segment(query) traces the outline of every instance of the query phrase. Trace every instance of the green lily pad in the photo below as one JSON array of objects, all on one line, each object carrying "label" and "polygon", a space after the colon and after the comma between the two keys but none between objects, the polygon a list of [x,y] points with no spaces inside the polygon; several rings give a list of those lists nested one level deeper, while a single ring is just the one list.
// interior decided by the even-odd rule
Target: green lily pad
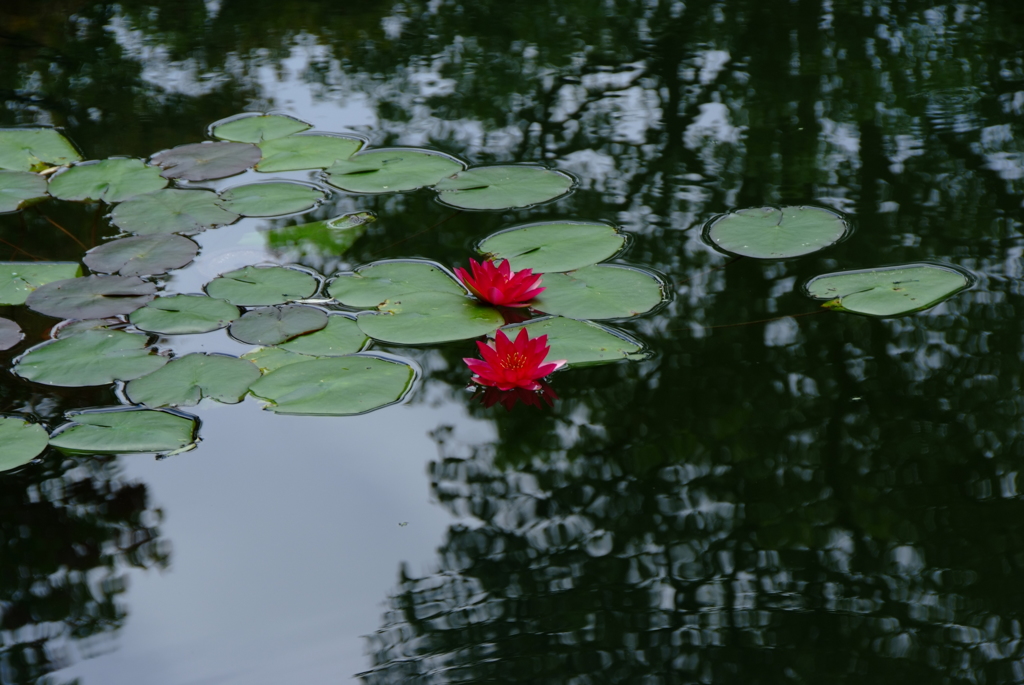
[{"label": "green lily pad", "polygon": [[81,332],[91,330],[112,329],[119,330],[127,327],[123,319],[119,317],[108,317],[110,318],[79,320],[66,320],[58,323],[51,330],[51,337],[55,339],[62,339]]},{"label": "green lily pad", "polygon": [[172,406],[195,406],[202,398],[209,398],[219,402],[231,404],[241,402],[248,391],[249,386],[261,376],[260,370],[250,362],[230,356],[199,354],[189,354],[172,361],[153,373],[131,381],[125,387],[125,394],[131,402],[153,408]]},{"label": "green lily pad", "polygon": [[385,260],[361,266],[353,272],[341,273],[330,284],[328,290],[331,297],[348,307],[375,308],[386,301],[421,292],[440,292],[460,296],[465,296],[467,291],[439,264],[422,260]]},{"label": "green lily pad", "polygon": [[0,168],[19,171],[41,171],[49,167],[69,164],[83,159],[75,148],[58,130],[46,128],[14,128],[0,130]]},{"label": "green lily pad", "polygon": [[573,179],[564,173],[536,166],[518,165],[507,165],[470,168],[438,182],[434,187],[438,191],[441,202],[458,208],[480,210],[497,210],[527,207],[552,200],[567,193],[574,185]]},{"label": "green lily pad", "polygon": [[224,299],[233,304],[248,307],[280,304],[311,297],[318,291],[319,284],[313,276],[303,271],[279,266],[249,266],[223,274],[206,285],[206,293],[212,297]]},{"label": "green lily pad", "polygon": [[495,308],[480,305],[475,299],[460,295],[443,292],[419,292],[405,295],[382,304],[379,313],[361,312],[356,319],[360,329],[371,338],[386,342],[402,344],[426,344],[474,338],[491,333],[504,323],[503,317]]},{"label": "green lily pad", "polygon": [[69,422],[57,428],[50,438],[50,445],[69,454],[165,453],[181,451],[195,444],[198,425],[196,419],[165,411],[142,409],[120,409],[114,410],[68,413]]},{"label": "green lily pad", "polygon": [[17,323],[5,318],[0,318],[0,351],[4,351],[13,348],[25,338],[24,333]]},{"label": "green lily pad", "polygon": [[782,259],[800,256],[816,252],[837,242],[845,236],[848,230],[847,222],[835,212],[819,207],[766,207],[737,210],[716,219],[708,225],[706,232],[707,238],[720,249],[733,254],[763,259]]},{"label": "green lily pad", "polygon": [[234,338],[244,343],[260,345],[274,345],[285,342],[300,335],[324,329],[328,322],[328,315],[323,311],[313,307],[298,305],[263,307],[249,311],[230,325],[229,334]]},{"label": "green lily pad", "polygon": [[613,265],[596,265],[565,273],[545,273],[542,284],[545,289],[533,302],[532,308],[550,314],[580,319],[614,319],[631,317],[650,311],[664,300],[665,295],[662,282],[651,273],[635,268]]},{"label": "green lily pad", "polygon": [[249,114],[227,118],[215,123],[210,128],[211,135],[222,140],[250,143],[257,143],[284,137],[310,129],[312,125],[289,116],[279,115],[260,114],[254,115]]},{"label": "green lily pad", "polygon": [[268,173],[312,169],[324,169],[348,158],[360,149],[364,143],[361,139],[336,135],[298,134],[261,142],[259,146],[262,152],[262,159],[256,167],[257,171]]},{"label": "green lily pad", "polygon": [[47,181],[44,177],[34,173],[17,171],[0,171],[0,214],[18,211],[29,204],[47,197]]},{"label": "green lily pad", "polygon": [[164,335],[201,334],[224,328],[242,315],[239,308],[223,299],[212,298],[204,295],[192,295],[181,294],[158,298],[130,314],[129,321],[141,330]]},{"label": "green lily pad", "polygon": [[172,269],[180,268],[191,262],[198,253],[199,246],[193,241],[181,236],[170,234],[155,234],[124,238],[112,241],[91,249],[83,256],[83,261],[93,272],[110,273],[117,273],[124,276],[135,276],[164,273]]},{"label": "green lily pad", "polygon": [[153,372],[168,362],[167,358],[149,353],[147,336],[108,330],[88,330],[37,346],[20,358],[14,369],[15,374],[32,381],[48,385],[71,387],[106,385],[118,380],[130,380]]},{"label": "green lily pad", "polygon": [[345,254],[365,231],[368,224],[376,220],[376,216],[369,212],[357,212],[328,220],[271,229],[265,233],[268,247],[276,251],[291,249],[298,250],[301,256],[311,255],[326,257],[331,256],[336,257]]},{"label": "green lily pad", "polygon": [[49,316],[64,319],[72,318],[81,319],[103,318],[131,313],[155,298],[156,286],[133,276],[89,276],[51,282],[41,286],[27,296],[25,303],[30,309]]},{"label": "green lily pad", "polygon": [[555,316],[536,319],[527,323],[507,326],[502,328],[510,338],[514,338],[522,326],[527,329],[531,338],[547,334],[550,351],[547,356],[548,360],[566,360],[571,367],[600,364],[623,360],[640,360],[647,357],[644,345],[623,332],[587,321]]},{"label": "green lily pad", "polygon": [[868,270],[833,273],[817,276],[806,283],[806,290],[811,297],[828,301],[823,306],[837,310],[882,317],[897,316],[929,308],[947,299],[970,285],[970,277],[952,268],[928,264],[908,264]]},{"label": "green lily pad", "polygon": [[366,355],[351,355],[343,357],[315,360],[287,365],[262,377],[251,386],[251,392],[256,396],[273,403],[266,408],[276,413],[289,414],[344,416],[366,413],[401,401],[411,389],[415,374],[413,366]]},{"label": "green lily pad", "polygon": [[56,281],[75,278],[82,275],[81,265],[76,262],[0,262],[0,305],[23,305],[30,294],[44,284]]},{"label": "green lily pad", "polygon": [[626,242],[626,236],[620,233],[611,225],[593,222],[544,222],[524,225],[501,231],[484,239],[477,248],[481,253],[508,260],[513,270],[531,269],[536,273],[569,271],[591,265],[612,257],[623,248]]},{"label": "green lily pad", "polygon": [[281,344],[281,348],[291,352],[320,357],[330,357],[347,355],[361,351],[369,341],[367,337],[359,328],[354,317],[338,314],[333,314],[328,317],[326,326],[321,330],[299,336]]},{"label": "green lily pad", "polygon": [[266,374],[290,364],[315,360],[317,357],[289,351],[276,346],[262,347],[242,355],[241,359],[253,363],[262,373]]},{"label": "green lily pad", "polygon": [[195,233],[217,226],[231,224],[240,216],[219,206],[220,198],[212,191],[196,189],[165,189],[121,203],[111,212],[111,221],[122,231],[139,234],[178,233]]},{"label": "green lily pad", "polygon": [[0,444],[3,448],[0,452],[0,472],[10,470],[27,464],[40,454],[46,447],[48,443],[48,435],[46,430],[38,424],[31,423],[19,417],[0,416]]},{"label": "green lily pad", "polygon": [[324,193],[315,187],[295,182],[266,182],[238,186],[225,190],[221,195],[219,203],[223,208],[231,212],[250,217],[270,217],[301,212],[314,208],[324,197]]},{"label": "green lily pad", "polygon": [[140,159],[108,159],[103,161],[82,163],[54,175],[49,182],[49,193],[56,198],[69,201],[102,201],[112,204],[122,202],[137,196],[156,191],[165,187],[169,181],[160,175],[160,169],[146,164]]},{"label": "green lily pad", "polygon": [[215,142],[183,145],[152,155],[150,162],[163,169],[162,176],[167,178],[197,181],[223,178],[238,174],[255,165],[261,158],[261,153],[258,147],[252,144],[229,142]]},{"label": "green lily pad", "polygon": [[354,155],[349,159],[338,162],[325,171],[325,180],[331,185],[350,192],[365,193],[382,193],[406,191],[434,185],[444,178],[467,168],[462,162],[442,153],[410,148],[373,149]]}]

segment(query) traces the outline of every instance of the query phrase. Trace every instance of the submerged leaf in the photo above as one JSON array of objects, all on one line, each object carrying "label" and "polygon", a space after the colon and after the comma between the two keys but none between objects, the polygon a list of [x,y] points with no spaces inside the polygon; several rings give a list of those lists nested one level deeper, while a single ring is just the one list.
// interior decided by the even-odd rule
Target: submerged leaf
[{"label": "submerged leaf", "polygon": [[638,360],[646,358],[643,344],[620,331],[593,323],[564,317],[555,316],[536,319],[526,323],[507,326],[502,328],[511,339],[522,328],[527,328],[532,339],[545,334],[550,350],[547,356],[548,360],[566,360],[571,367],[607,363],[625,359]]},{"label": "submerged leaf", "polygon": [[259,144],[262,154],[262,159],[256,167],[257,171],[270,173],[277,172],[313,169],[324,169],[348,158],[362,147],[364,143],[361,139],[336,135],[298,134],[266,141]]},{"label": "submerged leaf", "polygon": [[76,262],[0,262],[0,305],[23,305],[30,294],[44,284],[56,281],[76,278],[82,274],[81,266]]},{"label": "submerged leaf", "polygon": [[14,347],[24,339],[24,333],[17,323],[5,318],[0,318],[0,351],[5,351]]},{"label": "submerged leaf", "polygon": [[814,253],[837,242],[848,232],[848,225],[839,214],[823,208],[802,206],[798,207],[791,206],[782,208],[766,207],[737,210],[716,219],[706,229],[707,238],[721,249],[734,254],[763,259],[783,259]]},{"label": "submerged leaf", "polygon": [[296,248],[302,256],[309,255],[325,257],[337,257],[347,252],[357,240],[365,233],[367,225],[377,219],[371,212],[359,212],[341,216],[328,220],[271,229],[265,234],[268,247],[276,251]]},{"label": "submerged leaf", "polygon": [[260,345],[273,345],[285,342],[303,334],[323,329],[328,324],[328,315],[323,311],[313,307],[298,305],[284,305],[286,306],[263,307],[251,310],[232,323],[228,333],[234,338],[244,343]]},{"label": "submerged leaf", "polygon": [[534,309],[550,314],[580,319],[610,319],[625,318],[645,313],[653,309],[664,300],[665,295],[662,282],[651,273],[636,268],[614,265],[596,265],[565,273],[546,273],[542,283],[545,289],[531,305]]},{"label": "submerged leaf", "polygon": [[45,429],[38,424],[30,423],[21,417],[9,416],[0,416],[0,466],[0,472],[10,470],[27,464],[40,454],[46,447],[48,443],[48,435]]},{"label": "submerged leaf", "polygon": [[111,411],[92,411],[68,414],[69,422],[57,428],[50,439],[50,445],[69,454],[162,453],[179,451],[193,444],[196,440],[197,420],[166,411],[142,409],[119,409]]},{"label": "submerged leaf", "polygon": [[137,277],[117,276],[89,276],[51,282],[39,287],[26,297],[26,304],[30,309],[49,316],[65,319],[72,318],[83,319],[102,318],[130,313],[155,298],[156,286]]},{"label": "submerged leaf", "polygon": [[196,181],[224,178],[238,174],[255,165],[261,158],[261,153],[258,147],[251,144],[228,142],[214,142],[183,145],[153,155],[150,161],[163,169],[162,175],[166,178]]},{"label": "submerged leaf", "polygon": [[504,323],[503,317],[495,308],[481,305],[474,299],[462,295],[443,292],[420,292],[408,294],[381,304],[379,313],[363,312],[358,315],[357,322],[361,330],[370,337],[386,342],[402,344],[426,344],[474,338],[491,333]]},{"label": "submerged leaf", "polygon": [[48,128],[12,128],[0,130],[0,169],[7,169],[19,171],[41,171],[49,167],[69,164],[82,159],[78,152],[70,142],[57,130]]},{"label": "submerged leaf", "polygon": [[367,337],[359,328],[354,318],[341,314],[333,314],[328,317],[326,326],[321,330],[296,337],[280,345],[282,349],[302,354],[321,357],[343,356],[361,351],[369,341]]},{"label": "submerged leaf", "polygon": [[479,245],[479,252],[509,261],[513,270],[531,269],[535,273],[570,271],[594,264],[611,257],[623,248],[627,239],[611,225],[593,222],[545,222],[523,225],[504,230],[485,238]]},{"label": "submerged leaf", "polygon": [[466,295],[466,290],[438,263],[422,260],[385,260],[361,266],[354,271],[339,274],[329,285],[329,295],[346,306],[361,308],[371,308],[406,295],[425,292],[441,292],[461,296]]},{"label": "submerged leaf", "polygon": [[167,358],[149,353],[147,336],[108,330],[89,330],[36,346],[20,358],[13,370],[18,375],[29,380],[48,385],[78,387],[110,384],[116,380],[129,380],[151,373],[167,363]]},{"label": "submerged leaf", "polygon": [[319,284],[313,276],[303,271],[279,266],[248,266],[221,275],[209,283],[205,288],[208,295],[225,300],[239,306],[259,306],[281,304],[291,301],[312,297],[318,290]]},{"label": "submerged leaf", "polygon": [[156,191],[165,187],[169,181],[160,175],[160,169],[146,164],[140,159],[108,159],[102,161],[82,163],[54,175],[49,182],[49,191],[52,196],[62,200],[73,201],[103,201],[111,204],[125,201],[139,195]]},{"label": "submerged leaf", "polygon": [[250,217],[271,217],[301,212],[314,208],[324,197],[324,193],[315,187],[295,182],[264,182],[233,187],[222,192],[219,202],[220,206],[231,212]]},{"label": "submerged leaf", "polygon": [[85,254],[83,261],[92,271],[106,273],[117,273],[124,276],[136,276],[165,273],[169,270],[183,267],[192,261],[198,253],[199,246],[193,241],[181,236],[170,234],[154,234],[118,239],[91,249]]},{"label": "submerged leaf", "polygon": [[15,171],[0,171],[0,214],[18,211],[27,205],[33,202],[47,197],[47,182],[44,177],[34,173]]},{"label": "submerged leaf", "polygon": [[565,194],[571,189],[574,183],[572,178],[566,174],[536,166],[517,165],[470,168],[438,182],[435,186],[443,203],[464,209],[491,210],[522,208],[549,201]]},{"label": "submerged leaf", "polygon": [[131,402],[151,407],[182,406],[195,406],[202,398],[208,398],[224,403],[237,403],[242,401],[250,385],[260,377],[260,370],[250,362],[230,356],[199,354],[190,354],[174,360],[152,373],[127,383],[124,392]]},{"label": "submerged leaf", "polygon": [[953,268],[929,264],[908,264],[869,270],[843,272],[821,275],[810,280],[806,286],[807,292],[816,299],[829,300],[824,306],[838,310],[883,317],[897,316],[929,308],[945,300],[970,285],[970,277]]},{"label": "submerged leaf", "polygon": [[139,234],[176,233],[193,233],[217,226],[231,224],[239,218],[238,214],[228,211],[220,206],[217,194],[207,190],[191,189],[165,189],[133,199],[118,205],[111,214],[111,221],[122,231]]},{"label": "submerged leaf", "polygon": [[338,162],[326,170],[325,179],[329,184],[347,191],[362,193],[381,193],[405,191],[433,185],[442,179],[466,168],[462,162],[442,153],[412,148],[373,149],[354,155],[349,159]]},{"label": "submerged leaf", "polygon": [[214,137],[224,140],[248,143],[258,143],[268,140],[285,137],[311,128],[312,125],[289,116],[264,114],[250,115],[234,116],[215,123],[210,127],[210,132]]},{"label": "submerged leaf", "polygon": [[239,308],[222,299],[213,298],[203,295],[192,295],[181,294],[167,297],[160,297],[130,314],[129,321],[143,331],[167,335],[194,334],[205,333],[224,328],[242,314]]}]

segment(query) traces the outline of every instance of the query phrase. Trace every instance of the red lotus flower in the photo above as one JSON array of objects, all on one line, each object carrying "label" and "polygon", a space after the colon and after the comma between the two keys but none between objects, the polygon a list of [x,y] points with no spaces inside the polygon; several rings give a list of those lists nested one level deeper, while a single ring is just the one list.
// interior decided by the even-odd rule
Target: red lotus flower
[{"label": "red lotus flower", "polygon": [[509,412],[519,402],[542,409],[546,406],[553,407],[553,401],[559,399],[557,395],[550,385],[542,381],[538,381],[540,388],[535,391],[519,388],[515,388],[511,390],[501,390],[495,387],[484,387],[472,396],[479,401],[486,407],[489,408],[499,403]]},{"label": "red lotus flower", "polygon": [[524,269],[514,273],[506,259],[499,262],[485,261],[481,264],[470,258],[471,275],[466,269],[456,267],[455,271],[462,283],[478,298],[493,305],[512,307],[524,307],[545,289],[539,286],[541,279],[541,275],[534,275],[531,269]]},{"label": "red lotus flower", "polygon": [[502,330],[497,331],[493,344],[477,342],[483,360],[468,358],[463,359],[474,374],[472,381],[478,385],[495,387],[501,390],[511,390],[515,388],[522,388],[528,390],[539,390],[541,386],[537,379],[545,377],[566,364],[566,359],[544,363],[550,348],[547,344],[547,336],[543,335],[530,339],[527,330],[523,327],[513,343]]}]

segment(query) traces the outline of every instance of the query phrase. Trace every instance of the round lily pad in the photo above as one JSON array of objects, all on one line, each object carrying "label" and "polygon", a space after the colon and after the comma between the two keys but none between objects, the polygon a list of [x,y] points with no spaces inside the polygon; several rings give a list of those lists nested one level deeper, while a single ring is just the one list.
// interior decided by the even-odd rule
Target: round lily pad
[{"label": "round lily pad", "polygon": [[516,336],[520,328],[525,327],[532,339],[547,334],[550,350],[547,356],[548,360],[566,360],[570,366],[594,365],[623,360],[639,360],[647,357],[643,344],[623,332],[587,321],[555,316],[536,319],[527,323],[502,327],[510,339]]},{"label": "round lily pad", "polygon": [[262,154],[262,159],[256,167],[257,171],[268,173],[312,169],[324,169],[348,158],[362,147],[364,143],[361,139],[337,135],[307,134],[298,134],[266,141],[259,144]]},{"label": "round lily pad", "polygon": [[238,214],[220,207],[220,198],[212,191],[196,189],[165,189],[121,203],[111,212],[111,221],[122,231],[139,234],[176,233],[196,233],[216,226],[231,224],[239,218]]},{"label": "round lily pad", "polygon": [[82,275],[81,265],[76,262],[0,262],[0,305],[19,305],[24,304],[29,294],[44,284],[55,281],[75,278]]},{"label": "round lily pad", "polygon": [[223,274],[206,285],[206,293],[212,297],[224,299],[233,304],[241,306],[255,306],[274,305],[311,297],[318,291],[319,284],[313,276],[306,272],[279,266],[249,266]]},{"label": "round lily pad", "polygon": [[626,236],[620,233],[611,225],[593,222],[543,222],[514,227],[494,234],[483,240],[478,247],[481,253],[508,260],[513,270],[531,269],[536,273],[569,271],[594,264],[611,257],[622,249],[626,242]]},{"label": "round lily pad", "polygon": [[470,168],[438,182],[434,187],[439,193],[439,199],[444,203],[458,208],[480,210],[497,210],[527,207],[552,200],[567,193],[574,185],[573,179],[565,173],[529,165],[507,165]]},{"label": "round lily pad", "polygon": [[79,387],[109,384],[116,380],[129,380],[151,373],[167,363],[167,358],[149,353],[147,336],[108,330],[88,330],[37,346],[20,358],[14,369],[15,374],[32,381],[53,386]]},{"label": "round lily pad", "polygon": [[239,308],[223,299],[212,298],[204,295],[191,295],[181,294],[156,299],[145,306],[131,313],[129,319],[132,324],[144,331],[167,335],[194,334],[206,333],[224,328],[241,315]]},{"label": "round lily pad", "polygon": [[16,468],[27,464],[40,454],[46,447],[48,443],[48,435],[46,430],[38,424],[31,423],[20,417],[0,416],[0,444],[3,448],[0,452],[0,472]]},{"label": "round lily pad", "polygon": [[442,153],[412,148],[374,149],[356,154],[346,160],[340,161],[326,170],[325,179],[329,184],[347,191],[362,193],[382,193],[406,191],[433,185],[442,179],[467,168],[462,162]]},{"label": "round lily pad", "polygon": [[613,265],[596,265],[565,273],[549,273],[544,276],[542,284],[545,289],[535,300],[531,306],[535,309],[546,313],[580,319],[607,319],[626,318],[648,312],[662,302],[665,296],[662,282],[651,273],[635,268]]},{"label": "round lily pad", "polygon": [[255,365],[261,372],[265,374],[290,364],[318,359],[316,357],[289,351],[277,346],[262,347],[242,355],[241,359],[245,360]]},{"label": "round lily pad", "polygon": [[119,276],[91,276],[51,282],[41,286],[27,296],[26,303],[30,309],[49,316],[65,319],[70,318],[83,319],[102,318],[130,313],[153,299],[156,292],[156,286],[137,277]]},{"label": "round lily pad", "polygon": [[261,152],[257,146],[245,143],[225,142],[213,142],[183,145],[153,155],[150,161],[163,169],[162,177],[195,181],[224,178],[238,174],[255,165],[261,158]]},{"label": "round lily pad", "polygon": [[363,312],[358,315],[357,322],[361,330],[370,337],[381,341],[402,344],[426,344],[474,338],[491,333],[504,323],[503,317],[495,308],[480,305],[475,299],[460,295],[443,292],[421,292],[404,295],[381,305],[379,313]]},{"label": "round lily pad", "polygon": [[108,318],[80,320],[66,320],[58,323],[51,330],[51,337],[55,339],[60,339],[68,337],[84,331],[107,329],[113,329],[118,330],[126,328],[126,324],[121,317],[110,317]]},{"label": "round lily pad", "polygon": [[195,443],[198,424],[197,419],[165,411],[142,409],[119,409],[115,410],[95,411],[68,414],[69,422],[57,428],[50,438],[50,444],[65,453],[72,454],[163,453],[182,451]]},{"label": "round lily pad", "polygon": [[230,325],[229,334],[234,338],[245,343],[260,345],[273,345],[285,342],[298,336],[325,328],[328,322],[328,315],[323,311],[313,307],[298,305],[263,307],[249,311]]},{"label": "round lily pad", "polygon": [[274,228],[265,233],[268,247],[274,250],[296,249],[303,255],[311,255],[325,257],[336,257],[342,255],[349,250],[359,237],[363,235],[368,224],[377,219],[372,212],[357,212],[326,220],[297,225]]},{"label": "round lily pad", "polygon": [[13,348],[25,338],[24,333],[18,324],[6,318],[0,318],[0,351],[4,351]]},{"label": "round lily pad", "polygon": [[0,171],[0,214],[18,211],[30,203],[47,197],[47,181],[44,177],[34,173],[17,171]]},{"label": "round lily pad", "polygon": [[366,413],[401,401],[412,387],[416,372],[410,365],[361,354],[289,364],[264,376],[250,387],[254,395],[272,403],[266,408],[276,413],[313,415],[342,416]]},{"label": "round lily pad", "polygon": [[230,356],[199,354],[188,354],[167,364],[153,373],[131,381],[125,387],[125,394],[131,402],[154,408],[172,406],[195,406],[202,398],[208,398],[224,403],[237,403],[242,401],[250,385],[260,377],[260,370],[250,362]]},{"label": "round lily pad", "polygon": [[58,130],[46,128],[10,128],[0,130],[0,169],[23,171],[41,171],[49,167],[69,164],[83,159],[75,148]]},{"label": "round lily pad", "polygon": [[219,203],[223,208],[231,212],[250,217],[268,217],[303,212],[316,206],[324,197],[324,193],[316,187],[295,182],[266,182],[237,186],[224,191],[221,195]]},{"label": "round lily pad", "polygon": [[160,175],[160,169],[146,164],[140,159],[108,159],[101,161],[82,163],[54,175],[49,182],[49,191],[52,196],[62,200],[73,201],[103,201],[111,204],[125,201],[139,195],[156,191],[165,187],[169,181]]},{"label": "round lily pad", "polygon": [[346,306],[362,308],[373,308],[385,302],[410,294],[425,292],[443,292],[464,297],[466,291],[440,264],[423,260],[385,260],[361,266],[354,271],[339,274],[329,285],[329,295]]},{"label": "round lily pad", "polygon": [[970,285],[971,281],[967,275],[953,268],[929,264],[909,264],[868,270],[833,273],[817,276],[806,283],[806,290],[811,297],[828,301],[823,306],[837,310],[882,317],[897,316],[929,308],[947,299]]},{"label": "round lily pad", "polygon": [[338,314],[333,314],[328,317],[326,326],[318,331],[298,336],[280,345],[285,350],[302,354],[321,357],[343,356],[361,351],[369,341],[367,337],[359,328],[354,317]]},{"label": "round lily pad", "polygon": [[199,246],[193,241],[181,236],[170,234],[155,234],[123,238],[109,242],[89,250],[83,258],[83,262],[94,272],[109,273],[117,273],[124,276],[135,276],[164,273],[172,269],[180,268],[191,262],[198,253]]},{"label": "round lily pad", "polygon": [[800,256],[816,252],[837,242],[845,236],[848,230],[848,224],[839,214],[823,208],[790,206],[781,208],[765,207],[738,210],[722,216],[711,222],[706,229],[706,236],[714,245],[729,253],[763,259],[782,259]]},{"label": "round lily pad", "polygon": [[312,125],[289,116],[264,114],[246,114],[228,118],[214,123],[210,128],[211,135],[222,140],[250,143],[258,143],[268,140],[284,137],[310,129]]}]

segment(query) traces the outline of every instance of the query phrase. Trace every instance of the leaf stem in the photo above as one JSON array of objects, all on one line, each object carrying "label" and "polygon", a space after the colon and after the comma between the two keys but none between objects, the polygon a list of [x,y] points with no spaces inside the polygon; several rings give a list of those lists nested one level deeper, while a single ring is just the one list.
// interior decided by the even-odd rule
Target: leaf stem
[{"label": "leaf stem", "polygon": [[15,255],[19,252],[23,253],[30,258],[36,261],[42,261],[42,258],[33,255],[22,248],[4,239],[0,238],[0,242],[1,242],[15,249]]},{"label": "leaf stem", "polygon": [[81,246],[82,248],[87,250],[89,248],[84,243],[66,229],[41,211],[37,209],[37,213]]}]

